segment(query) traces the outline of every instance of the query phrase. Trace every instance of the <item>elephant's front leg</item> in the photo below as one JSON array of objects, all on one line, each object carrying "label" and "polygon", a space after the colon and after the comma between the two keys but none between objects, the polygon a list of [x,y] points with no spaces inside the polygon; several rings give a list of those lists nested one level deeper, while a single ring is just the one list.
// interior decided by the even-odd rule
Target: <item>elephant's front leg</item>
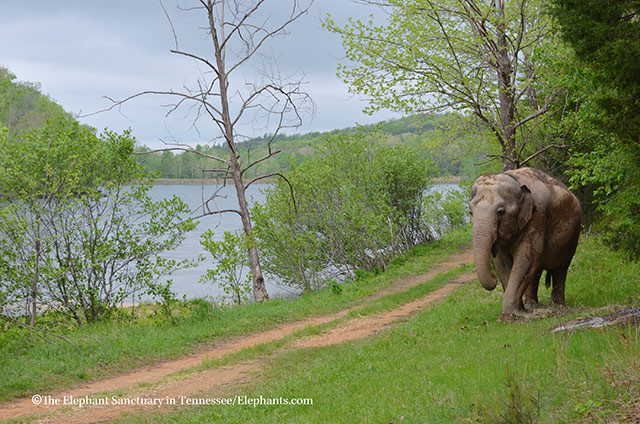
[{"label": "elephant's front leg", "polygon": [[500,319],[504,321],[508,321],[512,320],[515,313],[523,309],[522,297],[529,286],[533,285],[533,280],[538,268],[538,258],[534,253],[536,250],[533,242],[524,242],[514,251],[513,258],[513,264],[503,299],[502,312]]}]

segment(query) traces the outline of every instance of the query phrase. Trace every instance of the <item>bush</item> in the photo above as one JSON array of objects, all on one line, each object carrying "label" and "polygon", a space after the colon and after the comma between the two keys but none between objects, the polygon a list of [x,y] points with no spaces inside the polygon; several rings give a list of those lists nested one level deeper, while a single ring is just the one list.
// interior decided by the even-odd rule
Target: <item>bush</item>
[{"label": "bush", "polygon": [[189,220],[182,220],[181,215],[190,211],[178,197],[155,202],[148,195],[152,183],[143,180],[144,175],[132,155],[135,140],[128,131],[121,135],[106,131],[100,138],[71,118],[63,116],[50,119],[42,128],[35,129],[16,139],[8,139],[5,132],[0,139],[0,235],[0,307],[3,314],[18,315],[20,304],[28,303],[33,327],[39,305],[66,313],[80,324],[97,321],[109,315],[120,302],[135,293],[161,293],[159,277],[190,264],[160,257],[161,253],[177,247],[195,224]]},{"label": "bush", "polygon": [[248,265],[247,252],[251,245],[249,241],[242,231],[233,232],[225,232],[223,240],[219,241],[214,240],[215,236],[214,232],[210,229],[202,235],[200,243],[212,256],[217,264],[216,268],[208,270],[206,274],[202,276],[200,282],[205,283],[218,283],[223,290],[232,300],[236,304],[240,304],[249,299],[249,296],[252,292],[252,285],[253,277]]},{"label": "bush", "polygon": [[314,156],[296,168],[287,176],[288,182],[280,181],[268,190],[265,205],[255,205],[253,212],[257,242],[263,258],[265,270],[286,284],[305,290],[310,290],[327,285],[329,281],[351,278],[357,270],[373,271],[384,269],[392,258],[414,246],[432,239],[433,233],[423,220],[422,198],[430,184],[429,176],[433,169],[432,164],[412,150],[402,146],[384,147],[373,144],[371,136],[352,135],[346,136],[330,137]]},{"label": "bush", "polygon": [[424,197],[424,215],[427,225],[439,236],[445,235],[469,222],[468,204],[469,190],[453,190],[441,192],[442,191],[431,190]]}]

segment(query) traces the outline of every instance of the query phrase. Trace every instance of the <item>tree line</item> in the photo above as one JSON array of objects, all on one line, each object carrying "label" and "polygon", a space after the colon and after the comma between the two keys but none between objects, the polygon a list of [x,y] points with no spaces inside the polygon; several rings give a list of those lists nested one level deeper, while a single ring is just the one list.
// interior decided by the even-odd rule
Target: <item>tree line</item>
[{"label": "tree line", "polygon": [[[257,166],[247,175],[251,177],[278,171],[289,172],[296,166],[309,158],[331,138],[342,136],[375,133],[370,141],[381,146],[405,145],[414,148],[423,157],[434,163],[439,176],[458,176],[475,174],[477,164],[483,161],[488,148],[484,142],[476,135],[458,131],[460,135],[444,142],[442,133],[451,126],[462,127],[461,122],[469,120],[464,116],[451,113],[430,115],[418,114],[373,124],[331,131],[289,135],[280,134],[273,139],[273,147],[282,152],[268,161]],[[161,178],[180,179],[221,178],[223,174],[205,171],[215,168],[213,161],[203,156],[166,151],[158,152],[146,146],[138,146],[136,150],[138,160],[147,173],[156,175]],[[267,134],[238,143],[237,148],[246,153],[247,157],[259,157],[266,152],[268,143],[272,135]],[[223,146],[211,146],[199,144],[194,147],[199,152],[225,157],[227,153]]]}]

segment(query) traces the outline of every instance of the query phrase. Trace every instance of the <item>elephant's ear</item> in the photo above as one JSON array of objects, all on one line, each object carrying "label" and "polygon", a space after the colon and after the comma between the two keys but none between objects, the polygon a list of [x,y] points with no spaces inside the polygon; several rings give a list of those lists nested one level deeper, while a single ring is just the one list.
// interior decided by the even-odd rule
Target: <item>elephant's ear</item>
[{"label": "elephant's ear", "polygon": [[523,229],[527,224],[531,220],[534,209],[534,204],[532,195],[530,190],[526,185],[522,185],[521,188],[522,192],[522,196],[520,202],[520,206],[517,221],[519,229]]}]

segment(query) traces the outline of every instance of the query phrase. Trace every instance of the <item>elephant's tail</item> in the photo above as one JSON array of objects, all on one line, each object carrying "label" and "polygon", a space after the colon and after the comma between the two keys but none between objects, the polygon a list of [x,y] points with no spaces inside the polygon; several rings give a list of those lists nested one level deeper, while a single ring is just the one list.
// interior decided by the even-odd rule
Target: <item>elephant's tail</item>
[{"label": "elephant's tail", "polygon": [[546,288],[549,288],[551,285],[552,279],[552,275],[550,271],[548,270],[546,270],[545,284]]}]

